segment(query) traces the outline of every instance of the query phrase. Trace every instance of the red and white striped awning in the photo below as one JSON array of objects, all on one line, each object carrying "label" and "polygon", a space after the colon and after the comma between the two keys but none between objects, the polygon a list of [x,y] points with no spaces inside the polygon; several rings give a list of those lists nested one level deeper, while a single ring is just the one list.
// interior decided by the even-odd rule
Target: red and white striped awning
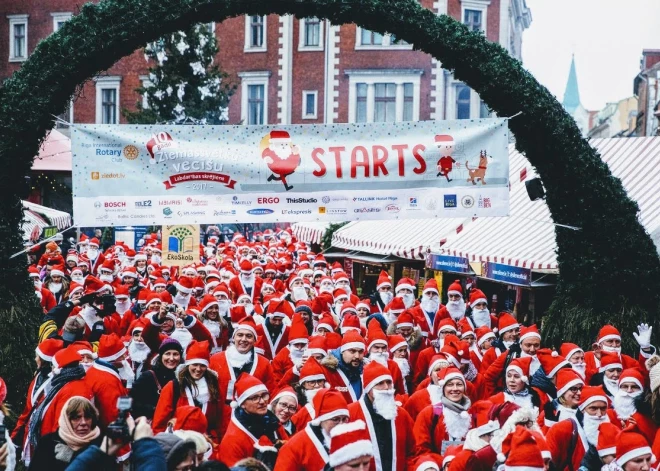
[{"label": "red and white striped awning", "polygon": [[293,234],[297,239],[310,244],[314,243],[321,244],[324,235],[330,224],[329,222],[300,222],[292,225],[291,228]]},{"label": "red and white striped awning", "polygon": [[383,255],[392,255],[403,258],[420,260],[425,258],[433,244],[440,244],[451,235],[461,232],[470,219],[456,218],[438,219],[391,220],[363,221],[351,222],[334,233],[332,241],[332,247]]},{"label": "red and white striped awning", "polygon": [[50,226],[55,226],[61,230],[66,229],[72,226],[71,216],[65,212],[56,210],[26,201],[22,201],[23,205],[23,212],[24,216],[22,224],[22,231],[24,240],[36,241],[41,235],[43,229]]},{"label": "red and white striped awning", "polygon": [[[511,178],[510,216],[503,218],[478,218],[465,228],[461,233],[449,238],[444,245],[432,247],[432,251],[436,253],[467,257],[471,261],[499,263],[539,270],[557,271],[555,230],[575,230],[567,227],[555,226],[544,200],[530,201],[524,183],[526,179],[534,178],[534,171],[523,155],[511,148],[510,153],[511,175],[518,175]],[[640,210],[639,219],[654,239],[656,247],[660,247],[660,199],[657,195],[658,182],[660,178],[660,137],[594,139],[589,142],[600,153],[602,158],[609,166],[614,176],[620,178],[630,197],[638,203]],[[580,227],[579,220],[571,224]]]}]

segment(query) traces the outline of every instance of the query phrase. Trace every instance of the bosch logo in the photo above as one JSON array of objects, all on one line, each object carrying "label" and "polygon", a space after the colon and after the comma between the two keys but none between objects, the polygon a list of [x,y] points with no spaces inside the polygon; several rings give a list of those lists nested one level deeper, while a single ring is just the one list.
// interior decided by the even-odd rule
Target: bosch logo
[{"label": "bosch logo", "polygon": [[124,202],[105,202],[104,205],[105,208],[117,208],[126,207],[126,203]]},{"label": "bosch logo", "polygon": [[262,197],[257,199],[257,204],[275,204],[280,202],[280,199],[277,197]]}]

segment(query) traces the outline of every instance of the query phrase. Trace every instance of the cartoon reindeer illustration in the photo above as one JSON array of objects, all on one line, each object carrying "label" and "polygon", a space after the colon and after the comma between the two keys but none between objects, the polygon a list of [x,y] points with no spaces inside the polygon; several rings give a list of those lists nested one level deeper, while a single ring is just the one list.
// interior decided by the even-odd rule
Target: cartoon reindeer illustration
[{"label": "cartoon reindeer illustration", "polygon": [[469,172],[468,182],[472,182],[474,186],[477,184],[477,180],[481,181],[482,185],[486,185],[485,176],[487,169],[489,156],[487,154],[486,150],[481,150],[479,158],[479,164],[477,168],[469,168],[469,162],[466,161],[466,167]]}]

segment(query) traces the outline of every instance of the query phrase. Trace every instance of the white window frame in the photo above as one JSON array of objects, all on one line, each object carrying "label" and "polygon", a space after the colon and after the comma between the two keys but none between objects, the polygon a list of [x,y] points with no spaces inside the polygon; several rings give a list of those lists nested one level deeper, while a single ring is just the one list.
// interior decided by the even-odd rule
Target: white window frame
[{"label": "white window frame", "polygon": [[257,47],[251,46],[251,27],[250,18],[253,16],[260,16],[258,15],[245,15],[245,35],[244,52],[267,52],[267,15],[263,15],[263,43],[261,47]]},{"label": "white window frame", "polygon": [[[25,14],[17,14],[13,15],[7,15],[9,22],[9,62],[22,62],[27,60],[29,53],[28,31],[29,33],[28,21],[29,15]],[[20,57],[14,56],[14,25],[24,24],[25,28],[25,55]]]},{"label": "white window frame", "polygon": [[263,125],[269,124],[268,117],[269,91],[269,79],[271,75],[271,71],[252,71],[250,72],[241,72],[237,74],[241,80],[241,119],[243,124],[247,126],[248,116],[248,85],[264,85],[264,120]]},{"label": "white window frame", "polygon": [[319,19],[319,46],[309,46],[305,45],[306,29],[306,22],[307,18],[303,18],[299,20],[299,38],[298,51],[324,51],[324,28],[325,20]]},{"label": "white window frame", "polygon": [[[318,119],[318,90],[302,90],[302,119]],[[310,94],[314,96],[314,114],[306,114],[306,106],[307,98]]]},{"label": "white window frame", "polygon": [[380,50],[384,49],[393,50],[413,50],[413,44],[391,44],[392,34],[383,34],[383,40],[381,45],[364,45],[361,43],[362,33],[362,28],[358,26],[356,27],[356,31],[355,50]]},{"label": "white window frame", "polygon": [[[467,85],[462,82],[454,79],[453,76],[449,76],[448,79],[447,92],[446,113],[447,119],[453,120],[457,120],[457,108],[456,104],[457,94],[457,87],[461,85]],[[470,88],[470,114],[468,119],[480,119],[480,109],[481,99],[477,92]]]},{"label": "white window frame", "polygon": [[96,86],[96,111],[95,116],[96,124],[102,124],[103,115],[102,112],[102,89],[116,89],[116,103],[115,107],[116,117],[116,124],[120,124],[120,89],[122,77],[120,76],[103,76],[95,78]]},{"label": "white window frame", "polygon": [[70,12],[59,12],[57,13],[51,13],[53,24],[53,32],[57,32],[58,30],[58,23],[67,21],[72,17],[72,13]]},{"label": "white window frame", "polygon": [[349,69],[344,72],[349,76],[349,123],[355,123],[357,116],[357,83],[367,83],[367,123],[374,122],[375,112],[375,83],[393,83],[397,85],[396,100],[396,122],[403,122],[404,94],[404,83],[413,83],[413,112],[412,121],[419,121],[420,117],[420,108],[421,76],[424,70],[418,69]]},{"label": "white window frame", "polygon": [[[148,88],[152,86],[153,86],[153,82],[149,79],[149,76],[145,75],[140,75],[139,78],[141,82],[142,87],[144,88]],[[142,95],[142,105],[143,109],[147,109],[149,108],[146,95]]]},{"label": "white window frame", "polygon": [[482,31],[485,37],[487,34],[487,26],[488,16],[487,18],[488,7],[491,3],[490,0],[461,0],[461,18],[460,22],[464,23],[465,14],[465,10],[474,10],[481,11],[482,17]]}]

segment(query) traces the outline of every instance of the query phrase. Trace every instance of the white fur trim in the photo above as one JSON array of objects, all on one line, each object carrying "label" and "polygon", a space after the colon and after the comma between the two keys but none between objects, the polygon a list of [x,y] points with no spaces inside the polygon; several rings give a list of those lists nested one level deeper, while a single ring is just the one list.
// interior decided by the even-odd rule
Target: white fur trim
[{"label": "white fur trim", "polygon": [[295,392],[290,391],[286,390],[283,390],[283,391],[276,395],[271,401],[271,403],[286,396],[293,397],[296,401],[297,404],[298,402],[298,398]]},{"label": "white fur trim", "polygon": [[343,424],[339,424],[330,431],[330,437],[333,438],[339,435],[360,430],[366,430],[366,425],[364,421],[359,419],[352,422],[347,423]]},{"label": "white fur trim", "polygon": [[340,347],[340,352],[344,353],[343,352],[349,349],[358,349],[365,350],[365,346],[364,343],[360,342],[350,342]]},{"label": "white fur trim", "polygon": [[299,384],[301,384],[305,382],[315,381],[324,380],[326,379],[324,374],[319,374],[315,375],[311,375],[299,378]]},{"label": "white fur trim", "polygon": [[642,391],[644,390],[644,386],[641,384],[637,378],[629,376],[627,376],[619,379],[618,385],[620,388],[622,384],[631,382],[637,385]]},{"label": "white fur trim", "polygon": [[331,454],[329,458],[329,465],[332,467],[337,467],[363,456],[373,456],[373,443],[368,440],[359,440],[349,444]]},{"label": "white fur trim", "polygon": [[203,365],[207,367],[209,366],[209,362],[205,359],[198,359],[192,358],[194,359],[187,359],[185,363],[186,366],[195,364],[199,364]]},{"label": "white fur trim", "polygon": [[569,351],[565,358],[568,360],[577,352],[583,352],[585,351],[581,348],[577,347]]},{"label": "white fur trim", "polygon": [[[414,327],[414,324],[412,323],[397,323],[397,328],[402,327]],[[396,312],[394,311],[389,311],[392,312]],[[403,312],[402,310],[401,312]]]},{"label": "white fur trim", "polygon": [[334,332],[334,328],[330,325],[325,323],[319,323],[317,326],[317,332],[319,328],[324,328],[330,332]]},{"label": "white fur trim", "polygon": [[541,339],[541,337],[539,333],[532,331],[530,332],[528,332],[521,336],[519,340],[519,343],[522,343],[522,341],[528,338],[537,337],[535,338]]},{"label": "white fur trim", "polygon": [[627,462],[643,455],[650,454],[653,456],[651,448],[649,446],[645,446],[631,450],[620,457],[616,461],[618,465],[623,467]]},{"label": "white fur trim", "polygon": [[64,277],[66,275],[61,270],[55,269],[51,269],[50,275],[53,276],[53,275],[56,276]]},{"label": "white fur trim", "polygon": [[461,373],[448,373],[442,381],[439,381],[442,383],[441,386],[454,379],[460,379],[465,385],[466,381],[464,377]]},{"label": "white fur trim", "polygon": [[454,327],[450,325],[445,325],[440,329],[438,333],[442,333],[447,331],[451,331],[449,333],[457,334],[457,329]]},{"label": "white fur trim", "polygon": [[457,295],[461,296],[461,298],[463,297],[463,293],[459,291],[453,290],[449,290],[448,292],[447,290],[447,295]]},{"label": "white fur trim", "polygon": [[269,392],[265,385],[259,384],[245,390],[236,400],[239,406],[243,404],[248,398],[260,392]]},{"label": "white fur trim", "polygon": [[606,335],[598,339],[598,342],[599,344],[605,341],[610,340],[619,340],[620,342],[621,338],[620,335],[612,334],[608,334],[610,335]]},{"label": "white fur trim", "polygon": [[246,330],[250,332],[254,335],[255,340],[258,338],[257,333],[255,329],[250,326],[246,324],[238,324],[233,328],[235,329],[232,338],[237,334],[235,333],[239,331],[237,330]]},{"label": "white fur trim", "polygon": [[598,450],[598,454],[601,458],[610,455],[615,455],[616,453],[616,446],[614,446],[600,450]]},{"label": "white fur trim", "polygon": [[545,468],[541,467],[518,466],[509,466],[505,465],[504,469],[506,470],[504,471],[544,471]]},{"label": "white fur trim", "polygon": [[401,284],[398,284],[395,289],[395,293],[397,293],[402,289],[408,289],[414,292],[415,292],[416,287],[412,285],[405,283]]},{"label": "white fur trim", "polygon": [[570,388],[579,385],[583,385],[584,387],[584,381],[583,383],[582,379],[577,378],[571,381],[570,381],[562,388],[557,391],[557,397],[560,397],[567,392]]},{"label": "white fur trim", "polygon": [[623,369],[623,365],[620,363],[610,363],[612,364],[607,364],[609,365],[599,367],[599,372],[604,372],[610,369],[614,369],[618,368],[619,369]]},{"label": "white fur trim", "polygon": [[520,324],[516,323],[511,325],[510,325],[501,329],[499,329],[499,331],[500,335],[511,330],[513,330],[520,327]]},{"label": "white fur trim", "polygon": [[37,347],[36,350],[37,355],[42,359],[45,361],[50,362],[52,362],[53,357],[52,356],[48,356],[45,354]]},{"label": "white fur trim", "polygon": [[484,435],[495,431],[499,429],[500,428],[499,423],[499,422],[495,420],[491,420],[485,424],[475,429],[478,436]]},{"label": "white fur trim", "polygon": [[388,380],[393,381],[391,374],[384,374],[373,379],[371,382],[364,386],[364,393],[368,393],[374,386],[383,381]]},{"label": "white fur trim", "polygon": [[260,445],[257,443],[255,443],[254,446],[255,449],[263,453],[269,451],[277,453],[279,451],[273,446],[264,446]]},{"label": "white fur trim", "polygon": [[177,282],[173,284],[179,292],[180,291],[185,294],[189,294],[192,293],[192,288],[186,288],[181,285]]},{"label": "white fur trim", "polygon": [[570,366],[570,363],[566,361],[562,361],[553,369],[546,375],[549,379],[555,376],[559,370],[567,366]]},{"label": "white fur trim", "polygon": [[588,399],[583,403],[578,406],[578,408],[582,411],[592,403],[597,401],[601,401],[606,403],[607,405],[608,403],[608,399],[606,396],[596,395]]},{"label": "white fur trim", "polygon": [[124,347],[116,353],[107,357],[99,357],[100,360],[110,362],[120,357],[127,352],[127,349]]},{"label": "white fur trim", "polygon": [[370,350],[372,346],[377,345],[384,345],[387,347],[388,345],[387,341],[383,339],[376,339],[374,340],[368,344],[367,349],[368,350]]},{"label": "white fur trim", "polygon": [[429,365],[428,372],[429,377],[435,368],[435,367],[443,363],[447,363],[447,366],[449,366],[449,361],[445,359],[437,359]]},{"label": "white fur trim", "polygon": [[442,464],[443,468],[452,461],[455,457],[455,455],[448,455],[443,459]]},{"label": "white fur trim", "polygon": [[217,300],[212,302],[211,302],[203,308],[202,312],[206,312],[207,309],[214,306],[219,307],[219,304]]},{"label": "white fur trim", "polygon": [[392,285],[393,284],[389,281],[385,281],[377,285],[377,290],[381,288],[382,287],[387,286],[391,287]]},{"label": "white fur trim", "polygon": [[447,358],[447,360],[457,368],[461,368],[459,367],[461,366],[459,360],[447,353],[444,353],[444,354]]},{"label": "white fur trim", "polygon": [[404,347],[408,348],[408,345],[406,341],[404,341],[394,345],[390,350],[391,354],[392,353],[401,348]]},{"label": "white fur trim", "polygon": [[439,293],[437,289],[435,288],[425,288],[422,293],[425,294],[428,292],[432,292],[439,295]]},{"label": "white fur trim", "polygon": [[307,353],[311,356],[312,355],[316,354],[320,354],[324,356],[325,358],[327,355],[327,351],[324,350],[319,348],[314,348],[310,349],[308,348],[304,351]]},{"label": "white fur trim", "polygon": [[317,426],[323,421],[331,419],[336,417],[343,416],[349,417],[349,413],[348,409],[337,409],[317,417],[310,422],[313,425]]},{"label": "white fur trim", "polygon": [[424,461],[417,467],[415,471],[425,471],[429,469],[432,469],[436,471],[440,471],[440,469],[436,462],[432,461]]},{"label": "white fur trim", "polygon": [[476,305],[477,304],[482,303],[482,302],[487,304],[488,302],[486,298],[479,298],[474,301],[470,303],[470,306],[474,308]]},{"label": "white fur trim", "polygon": [[370,310],[370,306],[362,302],[358,302],[356,306],[356,309],[364,308]]},{"label": "white fur trim", "polygon": [[496,337],[494,333],[492,332],[488,332],[478,339],[477,342],[479,346],[485,341],[491,338],[495,338]]},{"label": "white fur trim", "polygon": [[121,273],[121,278],[128,277],[135,279],[137,278],[137,274],[133,272],[127,271]]}]

